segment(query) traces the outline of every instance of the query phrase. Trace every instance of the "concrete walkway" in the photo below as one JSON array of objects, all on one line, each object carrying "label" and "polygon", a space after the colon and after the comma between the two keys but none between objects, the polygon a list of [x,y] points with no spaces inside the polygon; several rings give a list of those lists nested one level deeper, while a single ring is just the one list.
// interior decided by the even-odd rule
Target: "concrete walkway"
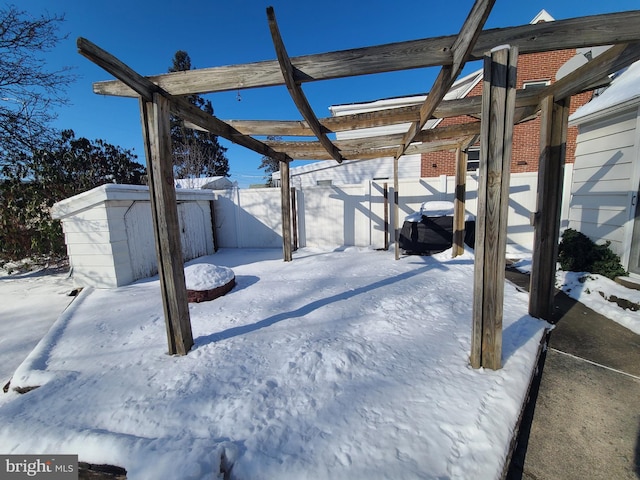
[{"label": "concrete walkway", "polygon": [[[562,293],[556,295],[554,318],[557,324],[550,336],[550,343],[538,385],[534,385],[531,401],[520,430],[518,450],[514,456],[508,476],[508,480],[627,480],[640,480],[640,336],[591,310]],[[526,288],[528,277],[510,271],[506,278]]]}]

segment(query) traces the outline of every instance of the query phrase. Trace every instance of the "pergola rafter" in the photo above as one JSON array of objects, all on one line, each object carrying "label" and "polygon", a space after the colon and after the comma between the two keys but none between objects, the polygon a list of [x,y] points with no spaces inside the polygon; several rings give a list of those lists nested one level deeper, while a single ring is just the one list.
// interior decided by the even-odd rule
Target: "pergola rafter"
[{"label": "pergola rafter", "polygon": [[419,118],[417,122],[412,122],[394,157],[400,158],[405,152],[407,147],[414,142],[417,135],[423,128],[458,77],[470,55],[471,51],[496,0],[477,0],[474,4],[470,13],[465,21],[461,30],[450,48],[452,55],[452,64],[443,65],[429,94],[420,108]]},{"label": "pergola rafter", "polygon": [[[529,120],[543,108],[541,162],[544,170],[539,182],[535,248],[530,313],[548,317],[555,276],[555,247],[559,218],[557,209],[562,197],[562,185],[557,183],[564,163],[564,146],[569,97],[606,83],[607,76],[640,59],[640,10],[481,31],[495,0],[477,0],[458,35],[440,37],[288,58],[272,10],[268,13],[278,60],[217,67],[144,77],[83,38],[78,40],[79,52],[115,76],[117,80],[94,83],[95,93],[140,98],[149,170],[153,171],[152,191],[161,183],[169,183],[167,115],[170,110],[187,124],[205,130],[280,161],[282,178],[282,217],[285,260],[290,260],[289,161],[296,158],[349,160],[393,157],[396,172],[400,156],[439,150],[458,150],[456,226],[464,209],[464,151],[481,133],[481,162],[495,166],[481,199],[479,191],[479,222],[485,228],[485,248],[502,248],[506,234],[505,205],[509,171],[510,131],[514,124]],[[414,105],[318,120],[301,90],[302,83],[440,65],[441,71],[425,100]],[[517,55],[611,44],[614,46],[573,72],[542,90],[516,92],[512,79],[505,94],[500,75],[485,75],[484,97],[442,101],[466,62],[483,58],[486,65],[505,65],[515,71]],[[180,96],[269,86],[286,85],[305,120],[283,121],[232,120],[223,121],[198,109]],[[474,303],[490,316],[500,316],[500,308],[484,308],[502,302],[502,289],[493,284],[501,281],[499,256],[505,252],[489,252],[476,276]],[[175,249],[176,217],[163,212],[176,207],[169,188],[157,188],[161,193],[152,193],[159,266]],[[409,123],[405,134],[331,141],[329,133]],[[161,276],[164,299],[174,303],[182,302],[181,287],[174,260],[164,275],[172,275],[171,282]],[[190,331],[181,331],[184,319],[166,319],[171,344],[183,343],[178,353],[188,351]],[[499,350],[488,351],[473,350],[473,364],[500,368]],[[429,119],[468,116],[469,121],[461,125],[424,130]],[[253,136],[316,136],[317,141],[264,142]],[[493,191],[501,190],[500,212],[494,219],[485,213],[498,200]],[[497,338],[501,335],[501,318],[486,318]],[[507,54],[486,54],[498,45],[509,45]],[[184,305],[165,310],[167,316],[185,311]],[[398,176],[394,176],[394,189],[397,219]],[[491,288],[483,288],[485,282],[492,283]],[[499,177],[500,187],[492,184]]]},{"label": "pergola rafter", "polygon": [[343,159],[338,148],[335,146],[327,136],[325,130],[318,120],[300,86],[300,82],[296,78],[295,67],[292,65],[279,31],[273,7],[269,7],[267,10],[268,21],[276,53],[287,88],[295,104],[311,130],[318,139],[320,143],[333,159],[341,163]]}]

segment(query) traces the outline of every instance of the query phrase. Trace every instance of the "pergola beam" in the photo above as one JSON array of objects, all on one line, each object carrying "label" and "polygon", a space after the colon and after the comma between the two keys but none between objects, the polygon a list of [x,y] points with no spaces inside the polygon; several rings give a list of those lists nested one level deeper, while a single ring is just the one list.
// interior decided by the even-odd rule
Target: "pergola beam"
[{"label": "pergola beam", "polygon": [[405,135],[403,140],[395,155],[396,159],[403,155],[408,145],[415,141],[415,137],[422,129],[453,84],[463,68],[493,6],[496,0],[476,0],[459,34],[456,38],[451,47],[453,59],[453,63],[442,67],[432,89],[420,109],[420,116],[418,122],[412,123]]},{"label": "pergola beam", "polygon": [[[421,102],[414,105],[342,116],[321,118],[318,120],[327,132],[338,132],[401,124],[419,121]],[[265,136],[269,135],[280,136],[314,136],[313,132],[305,121],[295,120],[224,120],[224,122],[245,135],[252,135]],[[452,100],[443,100],[433,113],[432,118],[440,119],[466,115],[479,115],[481,108],[481,96],[476,96]],[[540,100],[540,96],[537,92],[529,90],[518,90],[516,100],[516,108],[536,107]],[[196,125],[186,125],[193,129]]]},{"label": "pergola beam", "polygon": [[292,261],[292,240],[291,242],[292,224],[290,173],[289,162],[281,161],[279,164],[279,169],[281,176],[281,209],[282,227],[283,249],[283,259],[286,263]]},{"label": "pergola beam", "polygon": [[455,189],[454,206],[453,234],[452,243],[452,257],[454,258],[460,255],[464,252],[465,215],[466,195],[466,182],[468,154],[460,145],[456,151],[456,170],[455,179],[456,185]]},{"label": "pergola beam", "polygon": [[[440,140],[450,139],[454,139],[480,133],[480,122],[475,121],[469,123],[447,126],[439,128],[424,130],[420,132],[416,137],[416,142],[428,143]],[[335,145],[343,152],[352,152],[364,149],[382,148],[399,145],[403,138],[403,134],[390,134],[385,135],[342,140],[335,141]],[[322,149],[322,145],[318,142],[286,141],[271,141],[267,140],[265,143],[277,150],[291,152],[300,152],[317,153]]]},{"label": "pergola beam", "polygon": [[[424,130],[420,131],[416,137],[416,142],[408,147],[405,153],[409,154],[424,153],[456,149],[461,141],[480,133],[481,125],[477,120],[472,122]],[[386,135],[336,141],[335,145],[340,149],[343,157],[347,160],[366,160],[393,156],[394,147],[400,144],[403,138],[403,134]],[[318,142],[286,141],[276,141],[266,140],[266,144],[277,150],[286,152],[291,158],[301,160],[330,160],[331,158]],[[516,109],[514,116],[514,124],[527,121],[534,117],[538,109],[538,107],[528,106]]]},{"label": "pergola beam", "polygon": [[171,111],[182,118],[191,122],[210,132],[263,155],[267,155],[280,161],[291,161],[285,154],[274,150],[262,142],[251,137],[243,134],[215,117],[208,114],[186,100],[172,95],[146,78],[142,76],[112,55],[86,39],[79,37],[77,41],[78,52],[126,84],[132,89],[145,101],[152,101],[153,94],[158,94],[169,100]]},{"label": "pergola beam", "polygon": [[[519,47],[520,55],[524,54],[632,42],[637,41],[637,26],[640,22],[640,11],[630,11],[505,28],[491,29],[482,32],[469,55],[469,60],[480,60],[485,52],[497,45],[508,44]],[[290,58],[299,73],[297,80],[301,83],[362,75],[453,64],[453,56],[450,49],[457,36],[446,36],[310,55]],[[236,65],[216,67],[157,75],[148,78],[169,93],[175,95],[200,94],[285,84],[278,61],[265,61]],[[136,97],[137,93],[130,87],[118,80],[94,83],[94,92],[100,94]]]},{"label": "pergola beam", "polygon": [[[541,99],[550,96],[566,97],[584,91],[604,82],[608,75],[627,66],[640,57],[640,45],[636,43],[628,45],[623,44],[614,46],[567,76],[540,91],[519,90],[516,95],[516,113],[514,119],[515,124],[529,120],[538,110]],[[386,125],[419,121],[420,103],[412,106],[389,109],[337,117],[330,117],[318,120],[326,131],[344,131]],[[229,127],[246,135],[267,135],[306,136],[314,134],[306,121],[277,121],[249,120],[247,121],[229,121]],[[388,155],[388,150],[376,151],[375,149],[401,145],[401,135],[387,135],[362,139],[337,141],[333,143],[341,152],[341,156],[346,159],[372,159]],[[326,149],[316,142],[280,142],[266,141],[265,144],[280,152],[287,152],[289,157],[304,160],[327,160],[333,158],[325,153]],[[481,109],[481,96],[442,101],[433,114],[437,118],[479,114]],[[423,130],[416,134],[415,142],[427,142],[477,133],[478,126],[471,122],[466,124]],[[450,141],[426,147],[413,148],[413,152],[424,152],[455,148]],[[359,155],[365,151],[364,157]]]},{"label": "pergola beam", "polygon": [[[269,142],[286,149],[288,155],[297,160],[332,160],[328,153],[317,143],[308,143],[301,145],[301,142]],[[363,148],[356,150],[342,150],[342,155],[345,160],[369,160],[389,157],[393,157],[396,151],[396,146],[390,146],[381,148]],[[409,146],[406,150],[405,155],[419,154],[447,150],[455,149],[460,142],[460,137],[430,141],[427,143],[416,143]]]},{"label": "pergola beam", "polygon": [[339,150],[331,141],[327,136],[322,126],[318,120],[300,86],[300,84],[296,79],[295,71],[288,55],[277,24],[273,7],[268,7],[267,12],[268,22],[277,56],[287,88],[296,106],[314,134],[318,139],[320,143],[330,155],[334,159],[340,164],[343,159]]}]

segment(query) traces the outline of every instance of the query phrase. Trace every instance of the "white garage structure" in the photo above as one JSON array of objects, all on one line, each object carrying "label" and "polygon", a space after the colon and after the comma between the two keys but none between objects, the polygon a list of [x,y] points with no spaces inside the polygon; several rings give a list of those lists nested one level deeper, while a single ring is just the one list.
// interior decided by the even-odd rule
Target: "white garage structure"
[{"label": "white garage structure", "polygon": [[569,227],[581,232],[597,243],[610,241],[612,250],[620,256],[623,267],[640,278],[640,224],[638,202],[640,179],[640,62],[636,62],[614,80],[603,93],[579,109],[570,117],[569,125],[578,125],[577,145],[571,191]]}]

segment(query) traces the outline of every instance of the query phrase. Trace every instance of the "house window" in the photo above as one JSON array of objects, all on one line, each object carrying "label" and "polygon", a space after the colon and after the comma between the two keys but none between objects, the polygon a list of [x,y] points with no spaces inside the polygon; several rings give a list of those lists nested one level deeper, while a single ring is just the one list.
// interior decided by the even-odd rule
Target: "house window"
[{"label": "house window", "polygon": [[523,88],[526,89],[540,89],[544,88],[549,85],[550,85],[550,80],[538,80],[534,81],[524,81],[523,84]]},{"label": "house window", "polygon": [[480,152],[478,148],[470,148],[467,152],[467,171],[476,172],[479,168],[479,164]]},{"label": "house window", "polygon": [[316,183],[317,186],[331,186],[332,184],[332,180],[317,180]]}]

